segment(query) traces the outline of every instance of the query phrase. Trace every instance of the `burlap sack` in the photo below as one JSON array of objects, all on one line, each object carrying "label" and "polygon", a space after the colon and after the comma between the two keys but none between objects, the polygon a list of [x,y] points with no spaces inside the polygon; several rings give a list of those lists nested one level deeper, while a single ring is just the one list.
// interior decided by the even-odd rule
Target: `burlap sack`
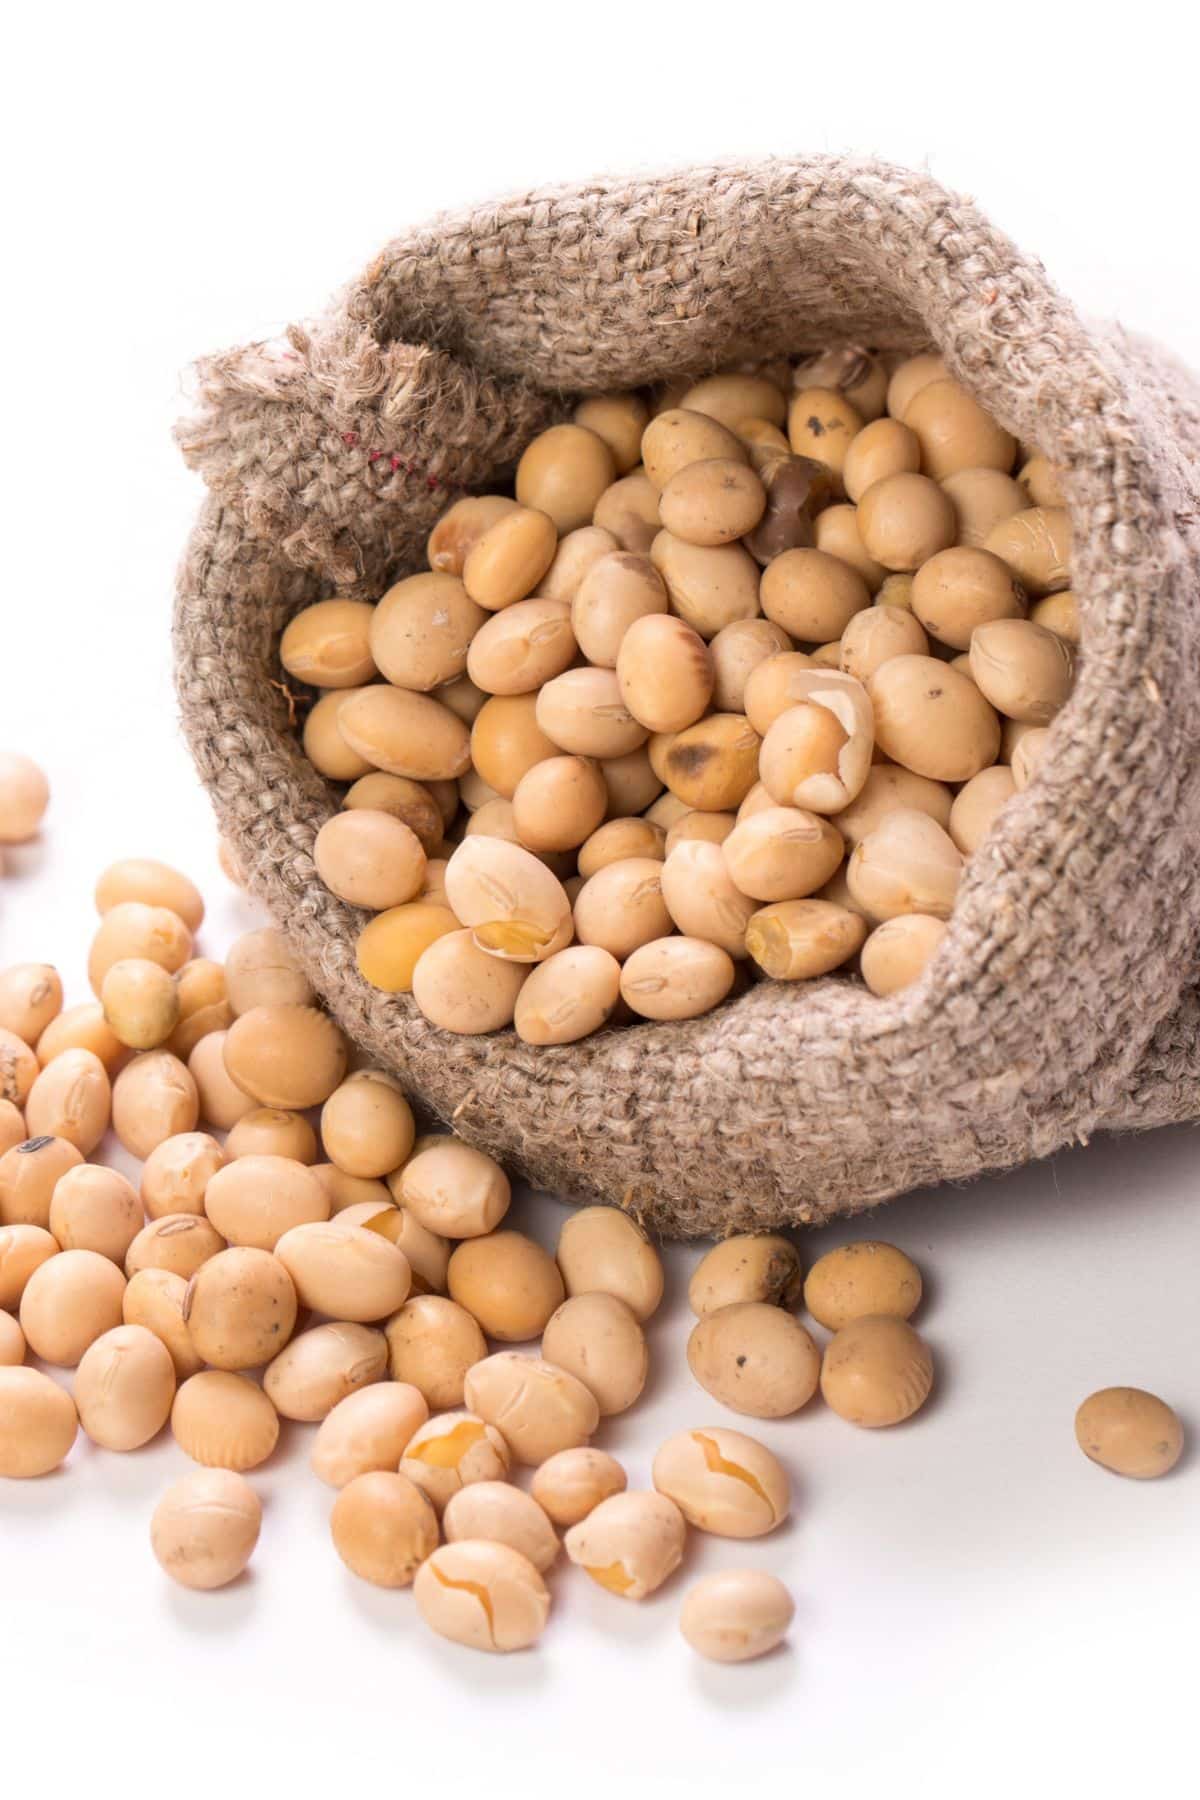
[{"label": "burlap sack", "polygon": [[[1191,377],[1162,354],[1116,330],[1090,326],[971,204],[899,168],[819,157],[543,191],[444,219],[392,242],[318,324],[201,364],[199,414],[180,429],[184,453],[210,487],[179,576],[175,637],[183,725],[224,834],[346,1031],[444,1118],[541,1186],[620,1201],[662,1231],[681,1235],[824,1220],[920,1185],[1020,1163],[1110,1126],[1147,1126],[1200,1113],[1197,868],[1200,530],[1196,524],[1200,397]],[[909,348],[932,343],[1005,424],[1066,470],[1086,652],[1076,694],[1054,727],[1052,755],[971,864],[945,945],[917,987],[883,1003],[846,977],[793,988],[769,983],[696,1022],[614,1029],[567,1048],[529,1049],[511,1035],[460,1040],[429,1027],[409,1001],[376,993],[356,973],[352,946],[364,917],[331,897],[313,873],[312,838],[336,799],[300,754],[274,655],[282,625],[297,608],[334,591],[374,598],[396,574],[417,568],[430,523],[454,495],[505,473],[530,435],[562,414],[572,394],[662,379],[844,338]]]}]

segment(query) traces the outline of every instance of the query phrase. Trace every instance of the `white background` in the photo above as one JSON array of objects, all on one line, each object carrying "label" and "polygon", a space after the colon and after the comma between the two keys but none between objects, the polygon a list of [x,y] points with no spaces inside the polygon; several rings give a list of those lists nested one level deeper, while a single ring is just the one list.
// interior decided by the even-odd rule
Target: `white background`
[{"label": "white background", "polygon": [[[566,1578],[541,1650],[506,1660],[473,1657],[422,1634],[408,1596],[371,1591],[344,1572],[327,1541],[328,1493],[307,1474],[305,1427],[258,1478],[267,1517],[252,1575],[215,1597],[170,1588],[148,1553],[147,1522],[155,1497],[185,1464],[170,1442],[125,1459],[77,1450],[59,1476],[0,1492],[0,1765],[5,1793],[81,1777],[126,1791],[321,1792],[351,1784],[419,1794],[768,1791],[910,1795],[1155,1791],[1193,1742],[1200,1523],[1197,1452],[1159,1485],[1124,1484],[1086,1463],[1072,1442],[1073,1408],[1098,1385],[1137,1382],[1165,1393],[1200,1433],[1200,1209],[1193,1135],[1179,1130],[1094,1146],[969,1190],[912,1196],[870,1224],[920,1260],[931,1290],[921,1319],[938,1356],[939,1395],[915,1424],[894,1434],[860,1434],[817,1409],[762,1433],[786,1458],[798,1487],[793,1524],[757,1546],[699,1545],[687,1571],[746,1561],[780,1570],[798,1598],[790,1649],[732,1672],[698,1664],[675,1631],[686,1574],[640,1610]],[[1179,8],[1062,8],[707,6],[309,6],[181,4],[24,9],[6,56],[3,490],[6,500],[0,739],[40,758],[56,792],[45,840],[11,861],[0,891],[2,957],[56,960],[80,999],[94,875],[116,853],[160,854],[188,868],[213,899],[202,945],[216,955],[252,915],[217,873],[211,820],[174,727],[167,635],[172,569],[198,495],[168,439],[190,356],[273,332],[318,307],[397,229],[442,207],[528,184],[709,157],[822,148],[874,152],[922,166],[980,200],[1087,309],[1157,333],[1198,364],[1195,98]],[[669,1253],[670,1301],[652,1327],[656,1367],[646,1405],[603,1433],[641,1483],[660,1437],[717,1413],[686,1377],[684,1288],[694,1251]],[[526,1219],[552,1242],[561,1208],[541,1199]],[[819,1247],[862,1234],[863,1226],[826,1232]]]}]

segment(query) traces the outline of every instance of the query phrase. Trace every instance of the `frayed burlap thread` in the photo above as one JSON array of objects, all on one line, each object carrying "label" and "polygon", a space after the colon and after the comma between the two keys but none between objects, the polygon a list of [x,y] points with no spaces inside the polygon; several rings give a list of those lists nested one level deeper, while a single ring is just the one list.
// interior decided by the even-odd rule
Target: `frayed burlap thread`
[{"label": "frayed burlap thread", "polygon": [[[1200,906],[1197,696],[1200,691],[1200,391],[1170,358],[1114,329],[1091,327],[974,207],[923,176],[879,164],[816,156],[538,192],[440,220],[391,244],[325,317],[276,347],[255,346],[201,364],[198,412],[179,430],[183,450],[211,490],[180,570],[174,634],[183,725],[224,834],[346,1031],[442,1117],[540,1186],[622,1203],[667,1235],[827,1220],[918,1185],[1015,1165],[1112,1126],[1151,1125],[1200,1114]],[[336,797],[302,757],[277,673],[277,636],[295,609],[333,591],[375,597],[395,575],[417,567],[430,524],[454,494],[503,476],[533,432],[563,414],[570,397],[818,345],[833,337],[904,347],[933,344],[1006,425],[1062,466],[1075,526],[1074,572],[1086,647],[1076,693],[1053,727],[1051,755],[971,862],[945,944],[917,986],[883,1002],[843,977],[793,988],[767,983],[698,1021],[617,1029],[564,1048],[531,1049],[508,1034],[465,1040],[432,1029],[407,998],[382,996],[356,974],[353,943],[365,917],[334,899],[315,877],[312,840]]]}]

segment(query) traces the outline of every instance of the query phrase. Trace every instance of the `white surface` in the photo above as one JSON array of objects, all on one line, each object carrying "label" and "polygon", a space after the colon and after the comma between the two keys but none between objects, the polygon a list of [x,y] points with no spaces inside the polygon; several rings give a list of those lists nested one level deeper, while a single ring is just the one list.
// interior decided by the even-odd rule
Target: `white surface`
[{"label": "white surface", "polygon": [[[1005,1179],[898,1202],[869,1226],[914,1253],[930,1280],[921,1322],[938,1353],[938,1398],[911,1428],[861,1435],[818,1409],[764,1431],[797,1479],[795,1522],[759,1545],[696,1544],[685,1575],[641,1610],[563,1578],[542,1650],[500,1662],[451,1649],[420,1632],[409,1597],[372,1591],[344,1572],[326,1538],[330,1495],[306,1473],[307,1427],[256,1481],[268,1506],[252,1577],[213,1597],[170,1588],[149,1554],[146,1523],[157,1494],[186,1464],[169,1442],[125,1459],[80,1449],[60,1476],[0,1491],[0,1689],[4,1791],[118,1772],[126,1792],[254,1791],[267,1778],[306,1795],[373,1780],[387,1793],[750,1793],[780,1786],[855,1798],[882,1782],[892,1795],[1153,1791],[1180,1764],[1193,1731],[1198,1453],[1157,1486],[1122,1483],[1087,1464],[1072,1442],[1073,1408],[1094,1387],[1128,1381],[1163,1391],[1200,1433],[1200,1228],[1194,1136],[1184,1130],[1092,1147]],[[167,635],[171,570],[197,497],[167,438],[189,356],[260,335],[312,310],[395,229],[434,210],[514,185],[738,152],[848,147],[918,163],[978,198],[1090,311],[1118,314],[1197,360],[1193,91],[1174,10],[1156,3],[1073,26],[1059,5],[1005,17],[958,6],[838,9],[547,8],[250,7],[243,3],[25,11],[6,106],[7,221],[5,490],[8,501],[0,737],[44,761],[56,793],[45,841],[18,857],[0,892],[2,957],[55,959],[81,999],[93,876],[116,853],[161,854],[190,870],[213,901],[202,944],[217,955],[250,915],[217,874],[210,818],[174,729]],[[759,1666],[725,1672],[699,1664],[675,1633],[686,1578],[744,1560],[780,1570],[798,1597],[791,1647]],[[689,1250],[671,1252],[669,1304],[652,1328],[656,1368],[647,1403],[601,1435],[644,1483],[653,1446],[671,1429],[717,1416],[683,1366]],[[523,1215],[550,1242],[560,1208],[543,1199]]]}]

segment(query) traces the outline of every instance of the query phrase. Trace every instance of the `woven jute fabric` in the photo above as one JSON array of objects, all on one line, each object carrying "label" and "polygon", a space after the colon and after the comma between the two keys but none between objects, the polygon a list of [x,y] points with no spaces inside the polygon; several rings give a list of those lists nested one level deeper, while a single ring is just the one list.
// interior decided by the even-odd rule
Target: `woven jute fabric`
[{"label": "woven jute fabric", "polygon": [[[1200,930],[1198,698],[1200,694],[1200,392],[1189,374],[1146,343],[1087,322],[978,210],[923,176],[875,163],[816,157],[540,191],[440,220],[393,241],[318,323],[200,365],[198,409],[179,437],[210,492],[181,565],[175,622],[178,686],[186,738],[240,863],[348,1034],[446,1120],[540,1186],[620,1202],[663,1233],[686,1235],[827,1219],[921,1185],[1014,1165],[1111,1127],[1151,1125],[1200,1114]],[[369,597],[420,563],[426,532],[451,497],[505,475],[531,434],[563,414],[572,397],[841,340],[937,349],[1004,424],[1061,466],[1075,526],[1073,576],[1086,643],[1076,693],[1053,727],[1051,755],[970,863],[945,945],[916,987],[883,1002],[846,977],[793,987],[768,982],[698,1021],[617,1028],[564,1048],[527,1048],[511,1034],[459,1039],[428,1026],[408,999],[376,993],[355,972],[354,942],[365,916],[334,899],[315,877],[312,840],[337,798],[302,757],[276,662],[280,628],[298,608],[332,592]]]}]

